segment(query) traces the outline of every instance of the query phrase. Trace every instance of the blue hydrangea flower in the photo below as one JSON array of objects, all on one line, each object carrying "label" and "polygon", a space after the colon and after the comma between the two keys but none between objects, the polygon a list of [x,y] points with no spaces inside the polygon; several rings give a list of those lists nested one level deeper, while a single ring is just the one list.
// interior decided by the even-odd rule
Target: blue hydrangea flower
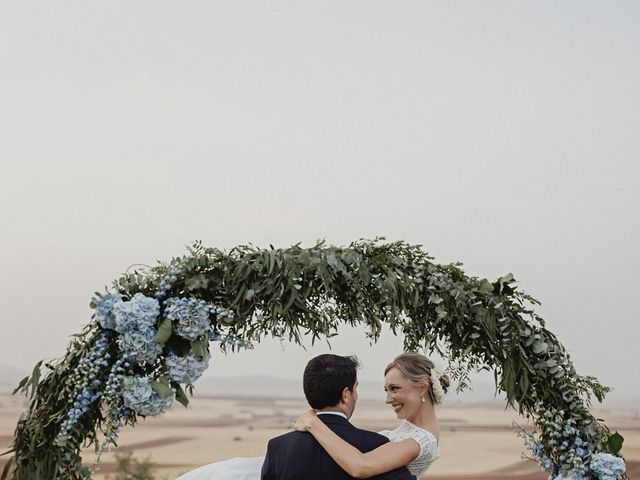
[{"label": "blue hydrangea flower", "polygon": [[140,330],[146,327],[154,327],[160,312],[160,306],[157,299],[147,297],[141,293],[137,293],[131,300],[118,303],[114,305],[113,310],[115,318],[116,330],[120,333],[124,333],[131,330]]},{"label": "blue hydrangea flower", "polygon": [[165,412],[169,409],[173,402],[175,395],[163,399],[158,396],[151,387],[151,379],[148,377],[125,377],[123,384],[123,398],[125,407],[132,409],[138,414],[144,416],[155,416]]},{"label": "blue hydrangea flower", "polygon": [[120,347],[124,353],[128,355],[130,359],[140,364],[144,362],[149,363],[154,362],[162,350],[162,346],[156,342],[155,338],[157,331],[155,327],[160,310],[159,302],[155,299],[147,297],[138,292],[130,301],[122,302],[115,305],[113,309],[115,317],[116,330],[122,334],[119,340]]},{"label": "blue hydrangea flower", "polygon": [[169,375],[171,379],[179,383],[187,383],[192,384],[201,376],[208,366],[210,359],[210,355],[207,351],[205,357],[201,360],[192,353],[182,357],[172,352],[166,356],[166,364],[169,370]]},{"label": "blue hydrangea flower", "polygon": [[141,330],[129,330],[124,333],[120,340],[120,347],[128,356],[132,360],[140,364],[144,362],[151,363],[155,361],[162,351],[162,345],[156,342],[155,338],[157,332],[155,328],[151,327]]},{"label": "blue hydrangea flower", "polygon": [[186,339],[193,341],[206,334],[209,329],[209,317],[210,309],[208,304],[204,301],[196,299],[182,298],[173,297],[166,300],[164,316],[172,321],[174,333]]},{"label": "blue hydrangea flower", "polygon": [[116,330],[116,325],[115,316],[113,310],[115,305],[122,302],[120,295],[116,293],[107,293],[107,294],[99,298],[96,303],[95,312],[95,318],[104,329]]},{"label": "blue hydrangea flower", "polygon": [[599,453],[592,455],[590,466],[591,470],[598,475],[598,479],[603,480],[618,480],[625,472],[625,464],[622,458],[606,453]]}]

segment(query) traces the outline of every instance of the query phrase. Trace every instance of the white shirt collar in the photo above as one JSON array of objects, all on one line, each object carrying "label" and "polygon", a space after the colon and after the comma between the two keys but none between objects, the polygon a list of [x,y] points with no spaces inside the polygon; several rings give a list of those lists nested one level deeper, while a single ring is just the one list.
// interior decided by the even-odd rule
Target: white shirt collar
[{"label": "white shirt collar", "polygon": [[334,411],[319,411],[321,412],[316,412],[317,415],[334,415],[341,416],[346,419],[348,420],[347,416],[342,412]]}]

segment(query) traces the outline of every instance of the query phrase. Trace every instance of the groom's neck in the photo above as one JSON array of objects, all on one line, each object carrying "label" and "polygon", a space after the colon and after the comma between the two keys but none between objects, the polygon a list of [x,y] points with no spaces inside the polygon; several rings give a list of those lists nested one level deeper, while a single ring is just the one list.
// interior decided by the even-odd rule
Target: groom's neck
[{"label": "groom's neck", "polygon": [[330,412],[341,413],[347,416],[348,419],[349,415],[343,408],[342,408],[338,405],[337,406],[327,407],[322,409],[318,409],[317,412],[319,413],[326,412]]}]

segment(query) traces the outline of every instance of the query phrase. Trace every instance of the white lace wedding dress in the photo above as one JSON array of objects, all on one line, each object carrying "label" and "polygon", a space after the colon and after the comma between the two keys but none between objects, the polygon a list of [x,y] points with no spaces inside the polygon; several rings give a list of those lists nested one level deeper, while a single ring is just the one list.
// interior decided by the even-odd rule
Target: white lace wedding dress
[{"label": "white lace wedding dress", "polygon": [[[249,458],[235,458],[202,466],[179,477],[175,480],[260,480],[261,469],[264,457],[253,457]],[[403,419],[401,424],[394,430],[386,430],[379,433],[387,437],[393,442],[398,442],[410,438],[415,440],[420,446],[420,452],[417,458],[410,462],[407,467],[411,474],[418,479],[424,474],[438,457],[437,448],[437,440],[431,432],[418,427]]]}]

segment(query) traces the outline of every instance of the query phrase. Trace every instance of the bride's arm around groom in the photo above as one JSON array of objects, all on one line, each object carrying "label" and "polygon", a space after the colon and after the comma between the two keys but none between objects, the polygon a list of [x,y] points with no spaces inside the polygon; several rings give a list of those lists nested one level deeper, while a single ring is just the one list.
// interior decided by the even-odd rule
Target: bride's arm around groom
[{"label": "bride's arm around groom", "polygon": [[[308,363],[303,376],[303,386],[305,395],[309,404],[318,414],[318,418],[329,430],[359,451],[370,451],[388,442],[388,438],[376,433],[356,428],[349,421],[357,402],[357,374],[358,362],[356,358],[325,354],[314,358]],[[308,480],[349,480],[354,478],[343,470],[316,440],[309,433],[294,431],[269,440],[266,455],[261,474],[261,480],[303,479]],[[391,471],[374,478],[382,480],[411,480],[415,478],[404,468],[396,468]]]}]

